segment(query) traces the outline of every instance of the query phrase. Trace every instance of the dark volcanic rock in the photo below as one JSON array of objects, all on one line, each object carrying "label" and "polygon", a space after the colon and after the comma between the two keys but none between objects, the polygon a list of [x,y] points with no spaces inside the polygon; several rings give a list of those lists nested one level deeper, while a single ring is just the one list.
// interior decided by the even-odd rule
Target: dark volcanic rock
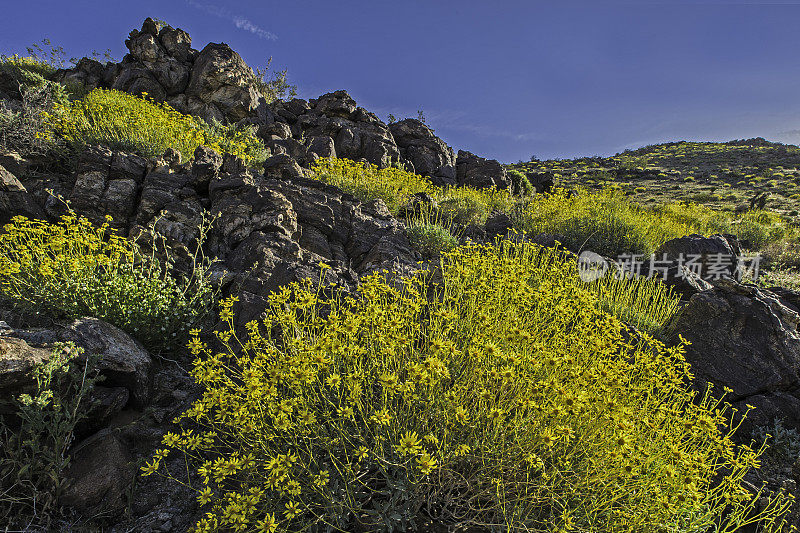
[{"label": "dark volcanic rock", "polygon": [[691,343],[687,348],[686,355],[701,391],[707,382],[715,384],[717,392],[721,393],[724,386],[733,390],[726,399],[741,407],[750,404],[757,408],[747,417],[751,424],[760,425],[770,424],[776,417],[783,419],[792,427],[800,427],[800,334],[798,330],[800,315],[782,303],[774,293],[748,285],[742,285],[728,279],[716,281],[712,289],[695,294],[672,321],[669,327],[672,343],[677,343],[679,334]]},{"label": "dark volcanic rock", "polygon": [[83,512],[88,516],[97,515],[116,515],[124,510],[126,493],[134,478],[135,471],[130,454],[127,448],[115,434],[108,430],[103,430],[75,446],[72,451],[70,465],[66,473],[67,486],[62,495],[59,503]]},{"label": "dark volcanic rock", "polygon": [[[681,294],[687,298],[698,292],[710,289],[712,281],[724,277],[731,278],[735,277],[738,263],[741,252],[736,237],[718,234],[707,237],[695,234],[669,240],[658,248],[654,254],[653,277],[659,277]],[[643,266],[645,273],[650,271],[649,260]]]},{"label": "dark volcanic rock", "polygon": [[34,198],[17,178],[0,165],[0,226],[9,222],[13,217],[18,215],[32,218],[45,219],[46,215],[44,211],[37,203]]},{"label": "dark volcanic rock", "polygon": [[495,187],[499,189],[509,189],[512,185],[511,179],[508,176],[503,166],[497,160],[489,160],[475,155],[467,151],[459,150],[456,162],[456,180],[459,185],[480,188],[486,188]]},{"label": "dark volcanic rock", "polygon": [[455,157],[453,149],[436,136],[428,126],[416,119],[406,119],[390,124],[389,128],[400,151],[401,156],[413,164],[414,171],[418,174],[432,178],[433,183],[437,185],[452,185],[456,184]]}]

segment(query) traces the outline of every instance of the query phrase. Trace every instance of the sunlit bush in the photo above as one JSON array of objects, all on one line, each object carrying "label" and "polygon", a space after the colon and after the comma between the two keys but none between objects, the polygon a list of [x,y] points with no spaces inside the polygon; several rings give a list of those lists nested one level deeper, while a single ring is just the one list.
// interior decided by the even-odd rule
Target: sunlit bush
[{"label": "sunlit bush", "polygon": [[[669,348],[645,335],[637,346],[629,346],[622,322],[601,310],[595,294],[575,278],[575,263],[555,250],[507,242],[499,246],[463,247],[444,255],[434,286],[423,272],[400,288],[378,275],[366,279],[356,295],[325,296],[312,284],[294,284],[271,296],[265,319],[249,323],[245,336],[235,334],[230,300],[220,312],[229,329],[216,333],[224,348],[212,350],[195,337],[190,346],[196,358],[192,374],[205,392],[181,418],[181,428],[167,434],[144,474],[158,472],[192,486],[205,512],[197,531],[384,531],[431,530],[431,526],[505,531],[682,532],[731,531],[748,521],[762,520],[766,531],[774,530],[787,503],[778,496],[757,512],[742,479],[757,464],[760,451],[732,444],[727,406],[691,390],[681,347]],[[188,476],[180,459],[180,471],[169,472],[165,456],[184,457],[197,476]]]},{"label": "sunlit bush", "polygon": [[[195,255],[195,269],[188,278],[177,278],[170,274],[170,256],[162,262],[153,253],[145,254],[135,242],[119,236],[106,224],[96,228],[86,219],[71,212],[55,224],[16,216],[0,235],[0,292],[25,307],[71,317],[93,316],[114,324],[138,339],[153,352],[185,344],[190,329],[199,323],[213,307],[216,293],[208,271],[209,262],[200,255]],[[200,254],[199,242],[196,254]]]},{"label": "sunlit bush", "polygon": [[169,147],[178,151],[188,160],[198,146],[205,145],[221,153],[229,153],[239,157],[251,164],[264,162],[267,154],[262,142],[257,138],[252,127],[246,128],[205,123],[201,119],[180,113],[165,103],[157,103],[148,99],[113,90],[95,89],[80,100],[57,106],[49,118],[55,133],[61,136],[71,145],[79,149],[90,144],[101,144],[117,149],[132,151],[148,157],[161,156]]}]

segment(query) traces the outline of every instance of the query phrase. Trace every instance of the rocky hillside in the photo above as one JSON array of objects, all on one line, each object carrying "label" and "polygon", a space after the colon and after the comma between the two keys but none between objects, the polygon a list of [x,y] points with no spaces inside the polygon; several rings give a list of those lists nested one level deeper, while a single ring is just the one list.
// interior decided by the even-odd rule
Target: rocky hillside
[{"label": "rocky hillside", "polygon": [[[664,213],[641,209],[619,195],[540,195],[556,184],[634,183],[673,198],[691,184],[750,194],[765,187],[787,202],[800,167],[792,148],[755,143],[662,145],[605,159],[535,162],[511,167],[524,173],[531,188],[496,161],[453,149],[416,118],[386,124],[341,90],[309,100],[268,101],[255,74],[228,45],[212,43],[196,51],[187,32],[148,19],[125,40],[129,52],[119,64],[83,59],[72,68],[43,73],[75,102],[99,89],[148,96],[141,108],[180,118],[197,147],[187,154],[173,147],[153,158],[110,142],[73,143],[74,131],[57,122],[48,132],[64,138],[61,152],[0,153],[0,222],[9,223],[0,234],[0,404],[5,454],[0,460],[0,520],[26,530],[187,531],[195,525],[210,530],[318,531],[488,531],[519,524],[534,531],[614,529],[617,520],[645,533],[668,522],[673,531],[702,531],[726,520],[741,526],[751,516],[764,528],[784,518],[800,526],[799,512],[786,497],[800,479],[800,294],[787,288],[758,286],[733,280],[742,244],[728,215],[686,221],[695,211]],[[669,259],[696,254],[702,266],[726,261],[722,276],[701,275],[681,266],[671,267],[666,285],[641,278],[584,283],[575,260],[579,245],[598,235],[610,249],[632,243]],[[0,68],[0,111],[24,119],[29,100],[18,78]],[[209,130],[219,139],[263,143],[265,159],[245,159],[208,148]],[[756,406],[736,440],[722,430],[741,418],[702,393],[708,384],[731,390],[728,399],[740,412]],[[740,446],[768,429],[783,439],[758,470],[757,452]],[[200,288],[223,302],[218,314],[204,315],[182,307]],[[766,240],[783,243],[796,235],[784,219],[758,222],[763,213],[750,210],[751,223],[781,230]],[[188,324],[158,323],[167,302]],[[84,111],[55,103],[54,114]],[[78,369],[76,381],[62,376],[65,368]]]},{"label": "rocky hillside", "polygon": [[509,166],[531,174],[531,179],[554,179],[557,184],[570,188],[580,186],[597,189],[613,184],[618,185],[639,202],[651,205],[677,200],[704,204],[717,209],[746,209],[754,202],[790,217],[797,223],[800,206],[800,147],[769,142],[759,138],[722,143],[698,142],[666,143],[623,152],[607,158],[594,157],[565,160],[535,161]]}]

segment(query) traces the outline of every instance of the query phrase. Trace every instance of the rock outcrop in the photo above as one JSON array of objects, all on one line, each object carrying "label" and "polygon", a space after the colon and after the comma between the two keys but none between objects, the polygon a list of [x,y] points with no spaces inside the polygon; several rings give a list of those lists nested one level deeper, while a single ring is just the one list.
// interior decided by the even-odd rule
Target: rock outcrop
[{"label": "rock outcrop", "polygon": [[179,111],[210,120],[256,126],[259,135],[274,155],[288,155],[305,168],[321,157],[337,157],[365,161],[383,167],[398,164],[430,178],[437,185],[468,185],[483,188],[493,186],[505,189],[512,184],[500,163],[475,156],[468,152],[459,152],[457,160],[452,149],[429,128],[418,119],[406,119],[387,126],[374,114],[359,106],[346,91],[340,90],[309,100],[296,98],[268,103],[259,91],[259,81],[251,68],[226,44],[211,43],[200,51],[191,47],[191,38],[185,31],[159,24],[148,17],[140,30],[133,30],[125,43],[129,51],[119,64],[103,64],[93,59],[83,58],[72,68],[58,71],[55,76],[56,81],[84,86],[88,90],[99,87],[116,89],[134,94],[145,94],[157,101],[165,101]]},{"label": "rock outcrop", "polygon": [[34,200],[28,193],[25,187],[11,172],[7,171],[4,167],[0,166],[0,226],[6,224],[13,216],[20,215],[29,218],[46,218],[44,211]]},{"label": "rock outcrop", "polygon": [[456,184],[456,162],[453,149],[436,136],[428,126],[419,120],[415,119],[406,119],[397,122],[391,123],[389,127],[402,156],[412,167],[407,169],[424,176],[430,177],[433,183],[440,186]]},{"label": "rock outcrop", "polygon": [[747,417],[749,425],[770,425],[776,417],[785,420],[787,425],[800,429],[800,334],[798,327],[800,316],[797,311],[789,307],[774,293],[727,279],[720,279],[712,289],[696,293],[670,323],[671,343],[679,343],[679,334],[691,343],[686,350],[686,356],[701,390],[709,383],[714,383],[719,394],[725,386],[733,391],[725,398],[743,410],[748,404],[756,407]]},{"label": "rock outcrop", "polygon": [[58,71],[55,79],[63,83],[81,84],[88,89],[100,87],[111,88],[135,94],[147,93],[149,97],[157,101],[166,101],[179,111],[199,116],[206,120],[237,122],[251,115],[264,100],[257,89],[256,76],[237,53],[225,44],[210,43],[201,52],[191,48],[191,38],[185,31],[157,23],[148,17],[140,30],[133,30],[125,43],[129,51],[120,63],[104,65],[94,59],[82,58],[74,68]]},{"label": "rock outcrop", "polygon": [[[91,146],[82,154],[74,178],[60,182],[56,188],[61,195],[70,199],[73,210],[99,224],[109,215],[113,226],[121,235],[136,236],[151,227],[178,250],[194,249],[204,219],[215,218],[207,244],[207,254],[220,258],[219,269],[227,272],[226,279],[236,282],[242,321],[250,320],[263,310],[268,293],[292,281],[321,276],[320,262],[331,266],[324,273],[325,281],[344,288],[356,287],[359,276],[381,269],[407,273],[414,269],[418,258],[407,239],[404,226],[392,216],[381,201],[363,203],[335,187],[305,177],[295,160],[286,155],[275,155],[267,161],[265,173],[257,173],[232,156],[223,157],[206,148],[198,148],[190,162],[182,163],[177,153],[169,153],[159,159],[149,161],[135,155]],[[62,205],[45,195],[41,196],[50,215],[57,216]]]},{"label": "rock outcrop", "polygon": [[259,134],[274,154],[287,154],[296,159],[301,166],[308,166],[321,157],[336,157],[367,161],[380,167],[386,167],[401,161],[400,152],[388,127],[375,115],[360,107],[346,91],[339,90],[308,101],[296,98],[286,102],[276,101],[263,111],[263,116],[252,120],[259,125]]},{"label": "rock outcrop", "polygon": [[509,189],[512,185],[512,181],[508,176],[503,166],[497,160],[489,160],[475,155],[467,151],[459,150],[456,161],[456,180],[458,185],[479,188],[486,188],[495,187],[499,189]]},{"label": "rock outcrop", "polygon": [[669,240],[658,248],[654,254],[652,273],[649,261],[645,261],[643,268],[653,276],[663,280],[685,298],[712,287],[711,282],[721,278],[734,278],[737,274],[737,269],[741,252],[736,236],[717,234],[707,237],[697,234],[693,234]]}]

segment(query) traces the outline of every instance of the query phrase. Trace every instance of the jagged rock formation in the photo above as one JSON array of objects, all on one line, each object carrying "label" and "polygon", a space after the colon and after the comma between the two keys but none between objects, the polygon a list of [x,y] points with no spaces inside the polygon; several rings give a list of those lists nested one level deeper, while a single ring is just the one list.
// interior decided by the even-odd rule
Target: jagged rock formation
[{"label": "jagged rock formation", "polygon": [[296,99],[268,103],[260,93],[254,73],[228,45],[211,43],[201,51],[191,48],[191,37],[183,30],[160,26],[148,17],[140,30],[133,30],[126,42],[129,52],[120,63],[106,65],[89,58],[82,58],[74,68],[58,71],[55,76],[56,81],[81,85],[88,89],[99,87],[111,88],[135,94],[146,93],[157,101],[165,101],[179,111],[195,115],[207,120],[254,125],[273,155],[289,155],[299,166],[307,167],[320,157],[338,157],[365,161],[382,167],[400,165],[430,178],[437,185],[463,185],[508,188],[511,183],[499,161],[482,159],[467,152],[460,152],[457,161],[452,149],[417,119],[407,119],[388,126],[372,113],[359,106],[346,91],[340,90],[310,100]]},{"label": "jagged rock formation", "polygon": [[[321,261],[331,266],[325,273],[325,282],[352,289],[361,275],[386,268],[405,274],[414,269],[419,258],[410,245],[403,225],[393,217],[381,201],[362,203],[339,189],[303,176],[293,159],[278,155],[268,161],[266,174],[256,173],[234,157],[223,157],[206,148],[199,147],[190,162],[182,163],[178,152],[170,152],[160,159],[150,161],[135,155],[96,146],[87,149],[80,159],[75,176],[48,183],[63,197],[70,199],[73,210],[100,224],[109,214],[113,226],[123,235],[134,236],[151,226],[178,248],[190,248],[195,244],[205,212],[218,217],[214,223],[207,243],[208,253],[221,259],[219,267],[233,274],[228,279],[241,282],[235,291],[240,297],[240,319],[243,323],[257,316],[264,308],[266,295],[290,281],[319,277]],[[31,197],[36,198],[51,217],[59,215],[64,205],[42,190],[43,182],[30,180]]]},{"label": "jagged rock formation", "polygon": [[191,38],[185,31],[167,26],[160,26],[148,17],[140,30],[133,30],[125,43],[129,51],[120,64],[104,65],[92,59],[84,58],[73,68],[57,72],[55,79],[63,83],[78,83],[89,89],[100,87],[111,88],[135,94],[146,93],[157,101],[166,101],[179,111],[199,116],[206,120],[237,122],[249,116],[264,100],[256,88],[256,76],[238,54],[227,45],[210,43],[201,52],[191,48]]},{"label": "jagged rock formation", "polygon": [[455,169],[456,161],[453,149],[436,136],[430,128],[418,119],[405,119],[388,125],[403,158],[411,165],[410,169],[421,175],[430,177],[435,185],[456,185],[456,174]]},{"label": "jagged rock formation", "polygon": [[494,160],[489,160],[475,155],[467,151],[459,150],[456,162],[456,179],[458,184],[464,186],[469,186],[477,188],[484,188],[495,187],[499,189],[509,189],[512,185],[511,179],[507,175],[506,171],[498,161]]},{"label": "jagged rock formation", "polygon": [[390,130],[377,116],[358,106],[346,91],[340,90],[308,101],[296,98],[287,102],[277,101],[260,111],[261,115],[250,121],[260,125],[259,134],[274,154],[287,154],[297,160],[300,165],[307,166],[320,157],[336,157],[367,161],[380,167],[385,167],[401,162],[400,153]]}]

